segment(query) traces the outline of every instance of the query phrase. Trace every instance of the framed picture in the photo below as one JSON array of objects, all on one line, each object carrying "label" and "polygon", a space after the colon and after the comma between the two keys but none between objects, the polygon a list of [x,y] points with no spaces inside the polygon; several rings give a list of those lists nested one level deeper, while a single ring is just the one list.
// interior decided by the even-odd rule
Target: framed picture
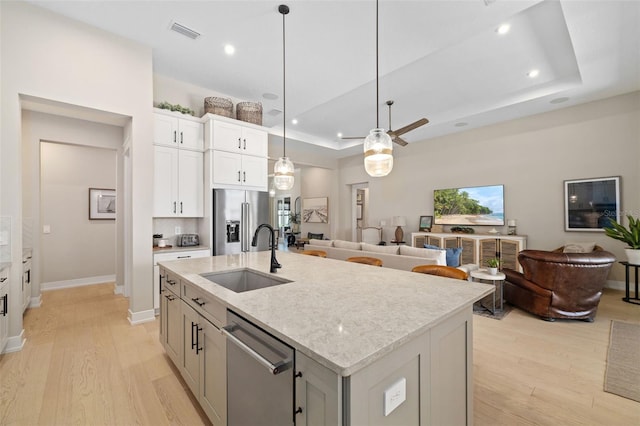
[{"label": "framed picture", "polygon": [[564,181],[565,230],[570,231],[605,232],[603,230],[612,219],[620,222],[620,176],[613,177],[572,180]]},{"label": "framed picture", "polygon": [[328,223],[328,197],[323,197],[321,198],[304,198],[302,204],[302,221],[305,223]]},{"label": "framed picture", "polygon": [[433,216],[420,216],[419,227],[419,231],[425,232],[429,232],[432,228]]},{"label": "framed picture", "polygon": [[362,206],[363,205],[359,204],[357,205],[356,206],[356,219],[361,220],[362,218]]},{"label": "framed picture", "polygon": [[115,220],[116,216],[116,191],[113,189],[109,189],[89,188],[89,220]]}]

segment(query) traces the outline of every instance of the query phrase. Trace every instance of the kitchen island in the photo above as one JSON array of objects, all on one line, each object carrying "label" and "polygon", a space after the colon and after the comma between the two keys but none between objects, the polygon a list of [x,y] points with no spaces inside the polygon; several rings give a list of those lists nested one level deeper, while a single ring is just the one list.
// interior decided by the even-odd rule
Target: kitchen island
[{"label": "kitchen island", "polygon": [[[163,297],[161,336],[167,352],[183,374],[188,370],[189,328],[175,300],[181,297],[183,309],[198,309],[203,319],[213,324],[212,332],[226,324],[226,309],[230,309],[295,349],[295,371],[303,374],[296,379],[295,392],[296,424],[306,424],[318,419],[329,425],[390,424],[472,424],[472,304],[495,290],[493,286],[292,253],[280,252],[277,258],[283,266],[275,275],[292,282],[236,294],[201,275],[248,268],[269,275],[269,252],[257,252],[160,263]],[[202,378],[197,397],[214,424],[226,424],[226,376],[220,370],[217,379]],[[224,341],[214,335],[208,344],[216,348],[216,355],[212,359],[224,370]],[[212,387],[207,396],[201,387],[208,384]]]}]

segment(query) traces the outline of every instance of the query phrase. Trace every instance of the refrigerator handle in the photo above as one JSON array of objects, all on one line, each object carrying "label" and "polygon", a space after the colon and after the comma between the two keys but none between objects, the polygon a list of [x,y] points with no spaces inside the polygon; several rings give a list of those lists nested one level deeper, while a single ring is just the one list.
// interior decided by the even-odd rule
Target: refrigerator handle
[{"label": "refrigerator handle", "polygon": [[245,202],[241,204],[241,238],[241,251],[246,252],[250,251],[250,242],[251,238],[250,231],[251,233],[250,226],[249,207],[249,203]]}]

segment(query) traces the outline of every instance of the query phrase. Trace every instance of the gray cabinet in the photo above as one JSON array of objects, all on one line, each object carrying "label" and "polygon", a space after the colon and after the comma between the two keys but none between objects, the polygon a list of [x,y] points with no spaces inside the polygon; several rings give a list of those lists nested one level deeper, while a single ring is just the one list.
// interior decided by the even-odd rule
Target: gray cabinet
[{"label": "gray cabinet", "polygon": [[296,415],[296,425],[302,425],[333,426],[341,423],[341,404],[342,382],[336,373],[321,365],[300,352],[296,352],[295,359],[297,376],[296,381],[295,407],[301,411]]},{"label": "gray cabinet", "polygon": [[2,354],[7,343],[9,332],[8,328],[9,324],[9,315],[8,311],[9,303],[8,297],[9,283],[9,274],[10,268],[8,267],[0,270],[0,354]]},{"label": "gray cabinet", "polygon": [[183,344],[182,311],[181,302],[179,296],[179,284],[180,280],[161,269],[161,273],[163,278],[160,308],[160,340],[168,355],[177,367],[182,365],[183,355]]}]

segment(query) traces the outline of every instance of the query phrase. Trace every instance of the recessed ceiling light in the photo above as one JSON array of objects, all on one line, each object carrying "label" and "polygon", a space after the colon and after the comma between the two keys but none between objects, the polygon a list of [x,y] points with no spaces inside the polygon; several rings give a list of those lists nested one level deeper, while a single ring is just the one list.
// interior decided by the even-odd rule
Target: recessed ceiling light
[{"label": "recessed ceiling light", "polygon": [[455,123],[455,127],[463,127],[468,125],[468,123],[466,122],[457,122],[459,123]]},{"label": "recessed ceiling light", "polygon": [[276,100],[279,98],[277,94],[267,92],[262,95],[264,99],[272,100]]},{"label": "recessed ceiling light", "polygon": [[342,138],[343,134],[340,132],[338,132],[337,135],[338,138]]},{"label": "recessed ceiling light", "polygon": [[535,69],[533,69],[526,75],[531,78],[536,78],[539,74],[539,70]]},{"label": "recessed ceiling light", "polygon": [[235,52],[235,48],[233,45],[227,44],[224,46],[224,50],[227,55],[232,56]]},{"label": "recessed ceiling light", "polygon": [[569,97],[558,97],[560,98],[556,98],[550,101],[551,104],[557,104],[565,102],[569,100]]},{"label": "recessed ceiling light", "polygon": [[510,28],[510,24],[501,24],[496,30],[497,33],[501,35],[503,35],[509,32]]},{"label": "recessed ceiling light", "polygon": [[292,125],[293,123],[294,125],[298,124],[298,120],[296,119],[292,119],[291,123],[292,121]]}]

